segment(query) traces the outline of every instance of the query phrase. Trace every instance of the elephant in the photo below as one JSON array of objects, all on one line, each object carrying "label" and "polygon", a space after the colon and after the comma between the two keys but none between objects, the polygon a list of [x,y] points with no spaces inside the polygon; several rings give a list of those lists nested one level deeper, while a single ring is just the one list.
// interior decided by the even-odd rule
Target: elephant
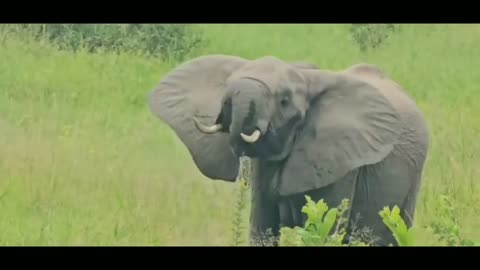
[{"label": "elephant", "polygon": [[291,63],[274,56],[267,55],[252,60],[232,55],[212,54],[197,57],[180,64],[165,75],[158,85],[147,94],[149,111],[167,125],[185,146],[199,172],[210,179],[236,183],[240,157],[248,157],[252,161],[253,173],[251,181],[250,245],[263,245],[268,231],[278,240],[281,227],[305,226],[306,216],[301,210],[306,202],[306,194],[316,201],[322,199],[331,207],[340,205],[343,199],[349,199],[347,238],[353,234],[353,224],[358,228],[368,228],[377,240],[373,245],[397,245],[392,234],[382,221],[379,211],[386,207],[398,206],[408,227],[412,226],[420,186],[429,147],[429,132],[425,116],[407,92],[376,65],[364,63],[355,64],[341,70],[327,70],[308,63]]}]

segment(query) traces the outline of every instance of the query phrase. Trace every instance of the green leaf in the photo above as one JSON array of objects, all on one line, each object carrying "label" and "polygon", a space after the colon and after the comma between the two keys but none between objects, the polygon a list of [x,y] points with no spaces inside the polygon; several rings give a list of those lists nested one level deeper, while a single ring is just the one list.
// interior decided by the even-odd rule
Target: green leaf
[{"label": "green leaf", "polygon": [[323,237],[327,237],[330,231],[331,231],[336,220],[337,214],[337,210],[336,208],[332,208],[331,210],[327,212],[323,221],[323,222],[320,223],[318,227],[318,234],[322,236]]},{"label": "green leaf", "polygon": [[395,239],[400,246],[410,246],[414,245],[414,235],[413,231],[408,229],[405,223],[400,214],[400,209],[396,206],[394,206],[391,212],[387,206],[379,213],[384,223],[389,229],[392,232]]}]

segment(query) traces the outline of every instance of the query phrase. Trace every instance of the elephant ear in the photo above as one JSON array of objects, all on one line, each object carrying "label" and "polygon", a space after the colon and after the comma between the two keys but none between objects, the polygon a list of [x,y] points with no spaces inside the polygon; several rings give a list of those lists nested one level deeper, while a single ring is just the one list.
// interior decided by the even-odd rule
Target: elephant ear
[{"label": "elephant ear", "polygon": [[239,160],[231,151],[228,141],[228,134],[220,132],[208,135],[200,132],[194,125],[193,116],[206,125],[214,124],[221,108],[223,95],[225,94],[225,81],[232,73],[248,61],[238,57],[222,55],[210,55],[197,58],[183,64],[172,71],[160,82],[159,86],[149,94],[149,109],[170,127],[187,148],[195,164],[203,175],[212,179],[231,181],[235,181],[238,172]]},{"label": "elephant ear", "polygon": [[290,195],[324,187],[337,181],[354,169],[362,166],[379,162],[391,152],[399,136],[399,118],[398,113],[392,105],[372,83],[376,79],[368,78],[370,83],[349,72],[329,72],[309,70],[303,73],[309,82],[310,108],[306,115],[304,129],[297,135],[296,142],[280,176],[277,180],[277,192],[281,195]]}]

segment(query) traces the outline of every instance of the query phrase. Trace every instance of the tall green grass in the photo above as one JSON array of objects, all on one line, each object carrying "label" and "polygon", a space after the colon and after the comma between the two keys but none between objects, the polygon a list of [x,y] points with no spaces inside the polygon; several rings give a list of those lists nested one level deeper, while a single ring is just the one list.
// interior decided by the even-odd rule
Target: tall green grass
[{"label": "tall green grass", "polygon": [[[150,114],[146,106],[146,95],[176,63],[128,52],[121,53],[107,52],[92,54],[85,48],[74,52],[59,49],[48,41],[29,40],[17,35],[0,35],[0,213],[0,245],[229,245],[236,236],[231,226],[237,198],[235,185],[204,178],[194,166],[186,150],[171,130]],[[368,62],[378,65],[405,87],[426,115],[431,131],[431,146],[422,185],[415,221],[418,230],[416,243],[422,245],[442,245],[447,243],[434,238],[432,230],[422,228],[435,222],[442,216],[441,195],[447,195],[455,205],[456,220],[465,239],[480,239],[480,195],[480,141],[480,96],[477,92],[480,82],[478,45],[480,41],[480,25],[400,25],[381,47],[363,52],[353,40],[350,25],[267,25],[215,25],[196,25],[206,42],[186,55],[192,57],[204,54],[233,54],[251,59],[266,55],[273,55],[288,61],[307,61],[327,69],[342,69],[359,62]],[[242,218],[248,220],[248,208]]]}]

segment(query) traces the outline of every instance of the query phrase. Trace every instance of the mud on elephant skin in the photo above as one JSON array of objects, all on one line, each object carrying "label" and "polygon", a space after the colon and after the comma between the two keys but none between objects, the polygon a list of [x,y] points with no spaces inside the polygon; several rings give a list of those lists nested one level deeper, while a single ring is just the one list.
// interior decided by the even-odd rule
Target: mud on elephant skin
[{"label": "mud on elephant skin", "polygon": [[385,206],[399,205],[409,227],[412,223],[420,184],[429,145],[429,133],[422,112],[400,86],[377,67],[367,64],[358,64],[339,71],[322,70],[309,63],[289,63],[272,56],[249,60],[240,57],[224,55],[207,55],[186,62],[171,71],[149,95],[149,109],[172,129],[188,149],[193,161],[203,175],[214,180],[235,181],[239,167],[239,156],[244,155],[253,158],[255,172],[252,181],[252,203],[250,223],[250,236],[252,244],[270,229],[276,237],[281,226],[303,226],[306,218],[301,211],[307,194],[315,200],[324,199],[329,206],[338,206],[345,197],[351,201],[350,218],[361,216],[355,226],[370,228],[379,239],[378,245],[396,244],[393,238],[377,213]]}]

